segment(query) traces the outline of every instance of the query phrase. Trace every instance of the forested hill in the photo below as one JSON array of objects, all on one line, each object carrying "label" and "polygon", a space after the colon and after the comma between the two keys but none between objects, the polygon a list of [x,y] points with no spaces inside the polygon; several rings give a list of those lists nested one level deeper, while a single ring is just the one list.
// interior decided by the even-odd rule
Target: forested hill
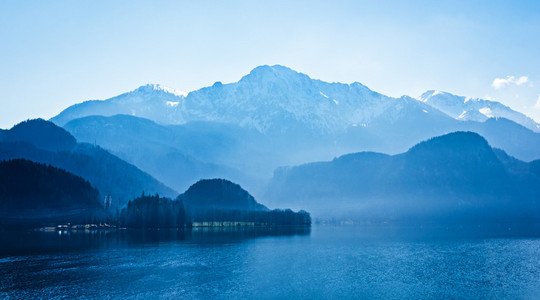
[{"label": "forested hill", "polygon": [[188,208],[201,209],[206,209],[210,208],[215,209],[240,210],[247,210],[251,211],[256,210],[265,211],[269,210],[264,205],[257,203],[253,196],[251,195],[239,185],[224,179],[211,179],[207,180],[201,180],[194,184],[184,193],[178,197]]},{"label": "forested hill", "polygon": [[99,212],[102,208],[98,191],[91,186],[89,182],[64,170],[53,167],[49,165],[41,164],[22,159],[15,159],[6,161],[0,161],[0,223],[25,225],[45,222],[48,220],[52,221],[60,218],[65,222],[85,219],[95,213]]},{"label": "forested hill", "polygon": [[84,143],[79,143],[65,130],[47,121],[37,119],[23,122],[6,131],[2,131],[0,135],[0,160],[20,158],[51,165],[65,170],[88,180],[100,193],[102,197],[110,194],[113,198],[113,205],[123,206],[130,200],[138,196],[143,191],[150,193],[159,193],[166,196],[173,197],[178,193],[164,185],[153,177],[105,150],[97,146]]},{"label": "forested hill", "polygon": [[8,130],[2,130],[0,133],[0,141],[7,142],[26,142],[34,145],[39,148],[52,151],[67,150],[71,149],[76,146],[77,142],[75,138],[70,133],[51,122],[46,121],[42,119],[34,119],[21,122]]},{"label": "forested hill", "polygon": [[162,197],[144,195],[129,202],[127,206],[122,210],[120,222],[123,226],[130,228],[178,228],[189,227],[258,226],[309,226],[311,222],[310,214],[304,211],[294,212],[290,209],[282,210],[276,209],[271,211],[263,205],[258,203],[251,195],[237,184],[223,179],[212,179],[210,180],[201,180],[193,185],[175,200]]},{"label": "forested hill", "polygon": [[504,151],[493,149],[483,137],[473,132],[457,132],[430,139],[415,146],[405,153],[393,156],[384,154],[363,152],[345,155],[328,162],[320,162],[278,169],[268,189],[267,197],[274,200],[273,205],[285,203],[293,207],[303,207],[319,215],[324,213],[338,215],[353,214],[360,219],[401,219],[405,217],[418,218],[423,217],[441,220],[449,219],[526,221],[540,218],[540,204],[538,197],[540,193],[540,178],[535,171],[537,162],[527,163],[508,156]]}]

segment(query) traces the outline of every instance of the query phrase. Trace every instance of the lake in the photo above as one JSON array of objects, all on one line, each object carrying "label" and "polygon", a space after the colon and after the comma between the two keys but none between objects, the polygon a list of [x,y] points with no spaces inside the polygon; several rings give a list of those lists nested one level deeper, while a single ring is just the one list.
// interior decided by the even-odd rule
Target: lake
[{"label": "lake", "polygon": [[14,299],[45,298],[104,298],[243,299],[350,299],[367,298],[382,299],[455,298],[459,299],[504,298],[509,299],[540,298],[540,241],[537,228],[526,232],[510,227],[500,226],[496,229],[480,226],[472,228],[365,226],[326,226],[318,225],[311,228],[294,228],[275,230],[200,230],[186,232],[173,230],[150,231],[44,232],[33,231],[0,233],[0,298]]}]

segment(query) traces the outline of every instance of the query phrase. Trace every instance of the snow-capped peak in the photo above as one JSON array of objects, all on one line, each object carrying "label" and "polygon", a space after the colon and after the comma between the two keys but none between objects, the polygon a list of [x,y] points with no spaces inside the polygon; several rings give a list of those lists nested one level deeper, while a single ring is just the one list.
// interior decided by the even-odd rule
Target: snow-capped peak
[{"label": "snow-capped peak", "polygon": [[[467,101],[464,97],[437,90],[428,91],[416,99],[408,97],[394,98],[380,94],[357,82],[349,84],[325,82],[321,80],[312,79],[307,75],[279,65],[269,66],[258,66],[235,83],[223,84],[217,82],[212,86],[187,93],[157,84],[148,84],[128,93],[120,95],[98,104],[94,102],[88,103],[83,107],[71,108],[55,119],[64,124],[67,120],[90,114],[112,115],[117,114],[131,114],[151,119],[164,124],[182,124],[193,121],[205,121],[237,124],[264,132],[280,132],[288,126],[302,125],[317,132],[336,132],[347,129],[352,124],[369,124],[373,122],[394,122],[411,112],[416,112],[419,107],[430,120],[438,115],[433,107],[458,120],[482,122],[491,117],[505,117],[538,132],[538,124],[531,119],[497,102],[478,99]],[[93,107],[99,105],[99,109]]]},{"label": "snow-capped peak", "polygon": [[490,100],[460,96],[445,92],[431,90],[422,94],[416,99],[422,102],[440,110],[458,120],[483,122],[489,118],[495,118],[500,117],[508,119],[520,124],[534,131],[538,132],[539,125],[533,120],[522,113],[513,110],[509,107],[499,102]]},{"label": "snow-capped peak", "polygon": [[259,66],[253,69],[251,72],[240,79],[239,83],[258,84],[276,82],[284,83],[293,85],[303,81],[307,81],[311,80],[308,75],[301,73],[284,66],[280,65],[275,65],[271,66],[267,65],[262,65],[264,66]]},{"label": "snow-capped peak", "polygon": [[178,90],[168,87],[158,84],[149,84],[142,86],[135,90],[135,91],[142,90],[147,91],[151,90],[155,91],[159,91],[175,95],[176,96],[185,98],[188,94],[187,92],[182,91]]},{"label": "snow-capped peak", "polygon": [[426,102],[432,97],[438,96],[443,96],[447,94],[450,95],[449,93],[438,90],[428,90],[418,97],[416,99],[420,101],[425,103]]}]

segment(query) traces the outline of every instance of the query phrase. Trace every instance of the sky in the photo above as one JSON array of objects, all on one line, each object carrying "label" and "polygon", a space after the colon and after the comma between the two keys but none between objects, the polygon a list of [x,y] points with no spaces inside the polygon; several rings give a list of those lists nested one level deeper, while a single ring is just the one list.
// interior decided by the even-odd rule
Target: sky
[{"label": "sky", "polygon": [[218,82],[236,82],[256,66],[280,64],[324,81],[351,83],[357,81],[380,93],[396,97],[403,95],[416,97],[428,90],[441,90],[464,96],[497,100],[540,121],[540,1],[274,1],[83,1],[32,1],[0,0],[0,128],[8,128],[21,121],[31,118],[51,118],[70,105],[92,99],[106,99],[151,82],[189,92]]}]

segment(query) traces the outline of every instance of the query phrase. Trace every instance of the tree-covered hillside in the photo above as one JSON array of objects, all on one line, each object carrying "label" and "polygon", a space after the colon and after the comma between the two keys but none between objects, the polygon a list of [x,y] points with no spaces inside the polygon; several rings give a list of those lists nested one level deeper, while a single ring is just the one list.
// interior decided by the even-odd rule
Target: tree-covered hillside
[{"label": "tree-covered hillside", "polygon": [[320,215],[348,216],[363,220],[400,220],[404,219],[459,220],[465,219],[470,221],[497,220],[529,221],[540,218],[540,203],[537,198],[540,193],[540,178],[535,171],[536,162],[526,163],[506,155],[503,151],[491,148],[485,139],[476,133],[468,132],[457,132],[427,140],[413,147],[407,152],[393,156],[375,153],[357,153],[345,155],[328,162],[311,163],[294,167],[282,168],[277,170],[267,192],[267,196],[275,206],[286,202],[293,207],[302,206]]},{"label": "tree-covered hillside", "polygon": [[122,210],[120,223],[124,226],[130,228],[186,228],[202,226],[206,227],[241,226],[291,226],[295,225],[308,226],[312,223],[310,214],[304,211],[294,212],[290,209],[282,210],[270,210],[257,202],[251,195],[237,184],[221,179],[213,179],[211,180],[202,180],[194,184],[184,193],[174,200],[157,196],[141,196],[128,203],[127,207]]},{"label": "tree-covered hillside", "polygon": [[209,179],[205,180],[201,180],[192,185],[189,189],[178,197],[179,200],[183,201],[188,208],[199,209],[212,209],[245,210],[259,210],[264,211],[269,210],[264,205],[257,203],[253,196],[251,195],[239,185],[224,179]]},{"label": "tree-covered hillside", "polygon": [[56,168],[49,165],[41,164],[22,159],[16,159],[5,161],[0,161],[0,223],[9,226],[16,224],[23,227],[35,225],[50,221],[68,222],[73,221],[80,221],[90,217],[96,213],[101,213],[102,209],[98,191],[86,180],[61,169]]},{"label": "tree-covered hillside", "polygon": [[166,196],[173,197],[177,195],[175,191],[167,187],[148,174],[97,146],[83,143],[76,143],[75,139],[66,131],[50,122],[38,119],[26,121],[0,134],[0,160],[22,158],[59,167],[86,179],[100,192],[101,196],[109,195],[113,196],[113,206],[123,206],[130,200],[138,196],[143,191],[150,193],[159,193]]}]

